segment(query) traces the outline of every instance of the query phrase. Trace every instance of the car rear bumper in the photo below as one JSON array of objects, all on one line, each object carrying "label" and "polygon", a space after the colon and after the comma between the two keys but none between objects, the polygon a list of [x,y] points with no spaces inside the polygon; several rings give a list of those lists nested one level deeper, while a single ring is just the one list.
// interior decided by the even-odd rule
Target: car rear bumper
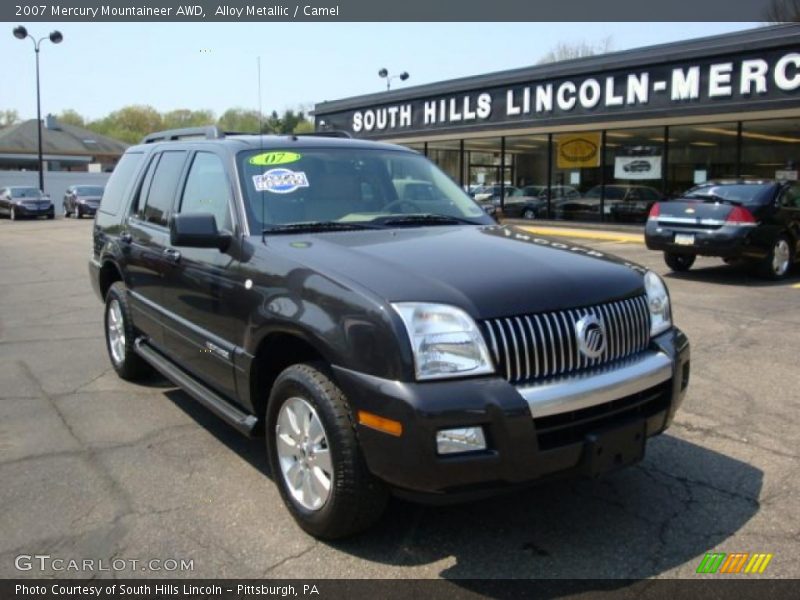
[{"label": "car rear bumper", "polygon": [[[689,342],[681,331],[673,329],[653,339],[646,353],[591,371],[518,387],[498,377],[424,383],[405,383],[386,380],[335,367],[336,378],[353,405],[354,413],[364,410],[402,423],[403,433],[397,437],[358,424],[358,437],[370,470],[393,487],[398,494],[421,501],[445,502],[483,496],[523,486],[543,478],[562,475],[597,474],[642,459],[646,438],[662,432],[668,426],[684,397],[689,375]],[[482,426],[488,449],[466,454],[438,455],[435,434],[441,429]]]},{"label": "car rear bumper", "polygon": [[[645,230],[645,241],[648,249],[680,254],[715,256],[725,258],[743,258],[762,259],[767,254],[764,247],[753,243],[751,235],[755,228],[751,226],[729,225],[724,225],[716,229],[708,229],[680,228],[664,226],[653,220],[648,220]],[[677,234],[693,235],[693,243],[688,245],[676,243]]]}]

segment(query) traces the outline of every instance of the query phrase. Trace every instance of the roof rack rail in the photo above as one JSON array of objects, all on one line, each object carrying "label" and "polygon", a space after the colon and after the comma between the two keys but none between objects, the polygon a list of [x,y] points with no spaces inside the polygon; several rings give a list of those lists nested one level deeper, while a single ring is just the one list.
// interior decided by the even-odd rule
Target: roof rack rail
[{"label": "roof rack rail", "polygon": [[328,130],[326,131],[317,131],[305,133],[301,133],[289,134],[287,135],[294,135],[299,137],[306,136],[327,137],[348,138],[352,138],[352,136],[349,132],[342,130]]},{"label": "roof rack rail", "polygon": [[210,139],[220,139],[225,137],[225,133],[221,131],[213,124],[208,126],[194,127],[174,129],[152,133],[144,137],[140,143],[144,144],[153,143],[161,141],[173,141],[181,139],[195,138]]}]

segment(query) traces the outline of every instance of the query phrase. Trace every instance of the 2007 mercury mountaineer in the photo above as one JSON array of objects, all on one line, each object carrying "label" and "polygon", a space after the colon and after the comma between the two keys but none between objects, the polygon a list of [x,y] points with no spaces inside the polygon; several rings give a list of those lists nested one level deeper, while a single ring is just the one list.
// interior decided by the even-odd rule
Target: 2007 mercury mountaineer
[{"label": "2007 mercury mountaineer", "polygon": [[105,305],[105,332],[111,363],[121,377],[134,380],[152,367],[245,434],[264,434],[275,481],[290,512],[305,531],[322,538],[344,537],[368,526],[381,515],[389,492],[419,500],[462,499],[514,488],[553,474],[598,474],[642,459],[646,438],[664,431],[684,397],[689,375],[689,344],[684,334],[672,325],[668,290],[656,274],[596,251],[533,236],[523,230],[499,225],[433,164],[414,151],[392,145],[321,136],[226,136],[213,128],[155,133],[125,152],[108,183],[95,222],[91,282]]}]

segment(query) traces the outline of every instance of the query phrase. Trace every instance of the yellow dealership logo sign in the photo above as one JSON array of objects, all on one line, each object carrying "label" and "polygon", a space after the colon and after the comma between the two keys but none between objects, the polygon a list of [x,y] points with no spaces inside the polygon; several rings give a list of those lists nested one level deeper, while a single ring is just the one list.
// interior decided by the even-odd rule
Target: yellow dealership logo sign
[{"label": "yellow dealership logo sign", "polygon": [[733,553],[729,554],[723,553],[707,553],[704,557],[697,569],[695,573],[706,574],[763,574],[774,555],[770,553]]},{"label": "yellow dealership logo sign", "polygon": [[600,156],[601,138],[599,133],[589,132],[588,133],[576,134],[560,135],[556,137],[557,147],[557,169],[567,169],[587,167],[598,167],[600,164]]}]

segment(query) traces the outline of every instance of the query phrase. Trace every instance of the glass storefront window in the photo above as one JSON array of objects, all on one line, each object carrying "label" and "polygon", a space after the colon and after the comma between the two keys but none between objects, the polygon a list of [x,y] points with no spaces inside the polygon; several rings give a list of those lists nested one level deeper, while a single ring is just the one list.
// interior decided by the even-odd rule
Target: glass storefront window
[{"label": "glass storefront window", "polygon": [[502,148],[502,138],[496,138],[480,138],[464,140],[467,191],[478,202],[497,206],[501,205],[501,186],[505,188],[506,197],[513,190],[512,162],[510,157],[506,157],[505,165],[501,156]]},{"label": "glass storefront window", "polygon": [[[605,184],[603,208],[603,220],[633,222],[645,222],[652,204],[663,198],[662,188],[664,161],[664,127],[608,130],[606,134],[605,159]],[[586,193],[589,196],[600,196],[600,185]]]},{"label": "glass storefront window", "polygon": [[[523,218],[527,219],[548,218],[548,135],[532,135],[530,136],[511,136],[506,138],[505,143],[507,159],[511,163],[512,181],[513,186],[506,195],[503,211],[503,215],[510,218]],[[561,194],[556,194],[557,199]]]},{"label": "glass storefront window", "polygon": [[462,165],[460,147],[460,140],[441,141],[429,142],[427,148],[427,156],[456,183],[460,185],[463,179],[461,171]]},{"label": "glass storefront window", "polygon": [[742,155],[741,176],[747,178],[794,178],[800,162],[800,119],[779,119],[763,121],[744,121],[742,128]]},{"label": "glass storefront window", "polygon": [[667,187],[666,194],[669,198],[677,196],[695,185],[713,179],[737,177],[737,150],[738,122],[719,123],[669,127],[669,142]]},{"label": "glass storefront window", "polygon": [[553,135],[552,175],[553,197],[551,201],[551,216],[557,219],[580,220],[599,220],[601,216],[600,198],[601,170],[601,150],[602,136],[600,131],[590,131]]}]

